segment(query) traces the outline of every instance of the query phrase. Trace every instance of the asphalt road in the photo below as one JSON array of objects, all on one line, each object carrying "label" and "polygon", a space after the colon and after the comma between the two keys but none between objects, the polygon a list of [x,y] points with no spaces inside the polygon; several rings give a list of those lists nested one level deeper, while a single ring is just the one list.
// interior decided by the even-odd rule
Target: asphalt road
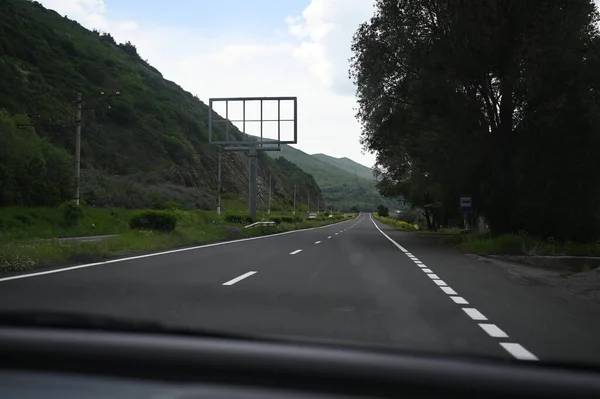
[{"label": "asphalt road", "polygon": [[550,288],[516,280],[503,270],[459,253],[452,249],[430,243],[372,220],[367,213],[357,218],[326,227],[260,238],[141,256],[72,268],[0,278],[0,310],[31,310],[72,311],[160,321],[169,325],[247,334],[308,338],[330,342],[382,345],[418,352],[548,361],[600,363],[600,309],[598,304],[556,295]]}]

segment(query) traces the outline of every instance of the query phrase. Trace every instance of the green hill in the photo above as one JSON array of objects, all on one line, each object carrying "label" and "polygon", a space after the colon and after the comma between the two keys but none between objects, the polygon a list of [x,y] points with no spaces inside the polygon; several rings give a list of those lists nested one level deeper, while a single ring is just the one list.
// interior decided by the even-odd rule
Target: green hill
[{"label": "green hill", "polygon": [[[187,208],[215,209],[217,193],[217,148],[209,146],[207,134],[208,106],[174,83],[163,78],[160,72],[143,60],[132,43],[116,43],[110,34],[87,30],[79,24],[43,7],[39,3],[23,0],[2,0],[0,19],[0,138],[2,145],[0,164],[0,205],[54,205],[73,196],[73,170],[75,102],[77,93],[83,93],[81,168],[82,172],[81,198],[91,205],[102,207],[117,206],[132,208],[160,207],[167,201],[174,201]],[[260,153],[258,197],[260,205],[267,202],[269,176],[273,175],[274,208],[291,206],[294,184],[310,189],[316,197],[320,190],[313,177],[289,163],[282,163]],[[240,153],[228,153],[223,156],[223,183],[225,203],[243,205],[246,201],[248,184],[247,157]]]},{"label": "green hill", "polygon": [[377,191],[374,178],[368,179],[359,176],[354,172],[349,172],[323,160],[318,156],[310,155],[288,145],[282,145],[282,151],[268,153],[273,158],[283,157],[313,176],[321,188],[323,196],[328,206],[332,206],[337,209],[346,210],[354,206],[362,210],[372,210],[380,204],[388,205],[392,210],[404,208],[401,204],[383,197]]},{"label": "green hill", "polygon": [[372,169],[358,163],[346,157],[338,158],[333,157],[325,154],[313,154],[312,156],[322,161],[332,165],[347,172],[365,179],[370,180],[374,180]]}]

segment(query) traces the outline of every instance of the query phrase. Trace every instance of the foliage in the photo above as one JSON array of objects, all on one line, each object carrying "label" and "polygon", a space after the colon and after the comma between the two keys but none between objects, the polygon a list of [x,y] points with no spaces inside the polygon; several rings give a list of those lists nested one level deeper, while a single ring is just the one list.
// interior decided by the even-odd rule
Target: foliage
[{"label": "foliage", "polygon": [[397,229],[405,231],[415,231],[419,230],[419,226],[417,224],[409,223],[405,221],[391,218],[379,215],[378,214],[377,219],[384,223],[385,223]]},{"label": "foliage", "polygon": [[[200,100],[174,83],[164,79],[160,72],[141,59],[134,44],[129,42],[118,44],[108,32],[90,31],[35,2],[19,0],[2,0],[0,23],[0,113],[0,205],[57,205],[73,196],[73,162],[70,154],[74,149],[74,100],[78,92],[82,93],[83,105],[81,153],[81,195],[91,206],[108,207],[170,209],[175,202],[187,209],[216,209],[218,148],[208,145],[208,107]],[[263,153],[259,155],[259,180],[263,182],[273,175],[273,203],[287,203],[293,198],[293,184],[306,183],[316,193],[321,192],[312,177],[292,165],[294,177]],[[240,153],[225,157],[222,166],[223,196],[235,201],[245,198],[247,191],[247,156]],[[259,184],[259,200],[264,203],[268,196],[268,185]],[[241,139],[243,135],[231,125],[228,134]],[[214,129],[216,136],[224,135],[224,123]],[[15,130],[15,123],[35,125]],[[20,114],[30,115],[26,121]],[[215,120],[223,120],[216,113]]]},{"label": "foliage", "polygon": [[596,243],[576,243],[568,241],[558,241],[551,237],[546,239],[535,237],[523,232],[512,234],[503,234],[495,236],[490,234],[480,235],[458,235],[456,244],[461,251],[486,255],[513,255],[548,256],[600,256],[600,245]]},{"label": "foliage", "polygon": [[73,227],[77,225],[83,216],[83,208],[74,201],[67,201],[60,205],[59,210],[61,214],[64,225],[68,227]]},{"label": "foliage", "polygon": [[380,204],[379,206],[378,204],[377,211],[378,215],[382,217],[388,217],[389,215],[389,208],[384,205]]},{"label": "foliage", "polygon": [[223,216],[226,222],[238,224],[246,224],[246,225],[254,223],[255,221],[250,215],[244,214],[227,214]]},{"label": "foliage", "polygon": [[24,115],[12,115],[0,109],[0,141],[2,145],[0,149],[0,207],[11,204],[30,205],[36,204],[47,205],[56,205],[70,197],[72,170],[72,160],[67,152],[51,144],[48,140],[40,138],[32,127],[26,126],[31,123],[29,118]]},{"label": "foliage", "polygon": [[600,40],[597,29],[598,14],[592,1],[540,1],[510,2],[495,0],[476,2],[461,0],[377,0],[375,15],[358,29],[354,38],[351,74],[356,85],[359,105],[358,117],[363,127],[362,142],[366,149],[377,153],[378,188],[382,194],[394,198],[401,196],[425,217],[430,228],[460,220],[457,201],[461,195],[472,195],[476,211],[485,217],[493,232],[511,234],[523,229],[539,236],[582,240],[599,234],[600,174],[598,151],[600,143],[600,74]]},{"label": "foliage", "polygon": [[130,220],[130,228],[136,230],[153,230],[169,232],[175,230],[177,223],[177,218],[171,213],[164,211],[144,211],[133,216]]},{"label": "foliage", "polygon": [[[10,240],[3,242],[0,248],[0,272],[10,272],[26,270],[45,265],[69,261],[99,261],[114,256],[140,251],[145,251],[187,246],[227,240],[227,228],[209,222],[216,213],[204,211],[174,211],[178,221],[178,229],[170,232],[146,230],[125,231],[118,236],[95,242],[82,242],[51,240]],[[241,229],[242,237],[252,237],[326,225],[333,221],[305,221],[293,224],[282,224],[275,227],[245,229]]]}]

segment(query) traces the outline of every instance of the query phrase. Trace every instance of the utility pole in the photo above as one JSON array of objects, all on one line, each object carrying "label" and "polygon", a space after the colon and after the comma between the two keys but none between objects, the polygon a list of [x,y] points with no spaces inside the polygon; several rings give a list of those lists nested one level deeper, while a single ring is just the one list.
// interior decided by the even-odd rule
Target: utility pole
[{"label": "utility pole", "polygon": [[256,218],[257,189],[257,171],[258,155],[256,145],[254,144],[249,147],[249,167],[250,171],[249,182],[249,214],[252,218]]},{"label": "utility pole", "polygon": [[217,214],[220,215],[221,213],[221,193],[222,189],[221,174],[221,169],[222,155],[220,151],[218,154],[218,195]]},{"label": "utility pole", "polygon": [[270,215],[271,209],[271,199],[272,195],[271,186],[272,175],[270,173],[269,178],[269,190],[268,207],[268,215]]},{"label": "utility pole", "polygon": [[293,203],[293,215],[295,215],[296,209],[296,185],[294,185]]},{"label": "utility pole", "polygon": [[75,200],[77,205],[81,204],[80,203],[80,168],[81,146],[81,138],[82,116],[82,94],[77,92],[77,104],[76,121],[75,119],[76,127],[76,137],[75,160]]}]

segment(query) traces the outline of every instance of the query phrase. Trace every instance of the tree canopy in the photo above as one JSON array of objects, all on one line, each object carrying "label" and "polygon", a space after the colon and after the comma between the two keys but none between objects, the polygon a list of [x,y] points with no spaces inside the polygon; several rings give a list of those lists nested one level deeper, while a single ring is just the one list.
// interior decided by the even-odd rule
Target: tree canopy
[{"label": "tree canopy", "polygon": [[366,149],[377,152],[377,173],[381,176],[378,188],[383,194],[393,197],[402,196],[415,208],[430,210],[442,221],[458,218],[458,203],[460,195],[471,195],[478,213],[485,216],[492,230],[498,233],[524,230],[537,235],[576,239],[593,238],[600,230],[598,207],[600,170],[597,157],[600,137],[600,41],[597,28],[598,14],[592,0],[540,0],[523,2],[500,0],[377,0],[375,15],[359,28],[353,40],[353,55],[350,73],[356,85],[359,108],[357,116],[363,127],[362,142]]}]

